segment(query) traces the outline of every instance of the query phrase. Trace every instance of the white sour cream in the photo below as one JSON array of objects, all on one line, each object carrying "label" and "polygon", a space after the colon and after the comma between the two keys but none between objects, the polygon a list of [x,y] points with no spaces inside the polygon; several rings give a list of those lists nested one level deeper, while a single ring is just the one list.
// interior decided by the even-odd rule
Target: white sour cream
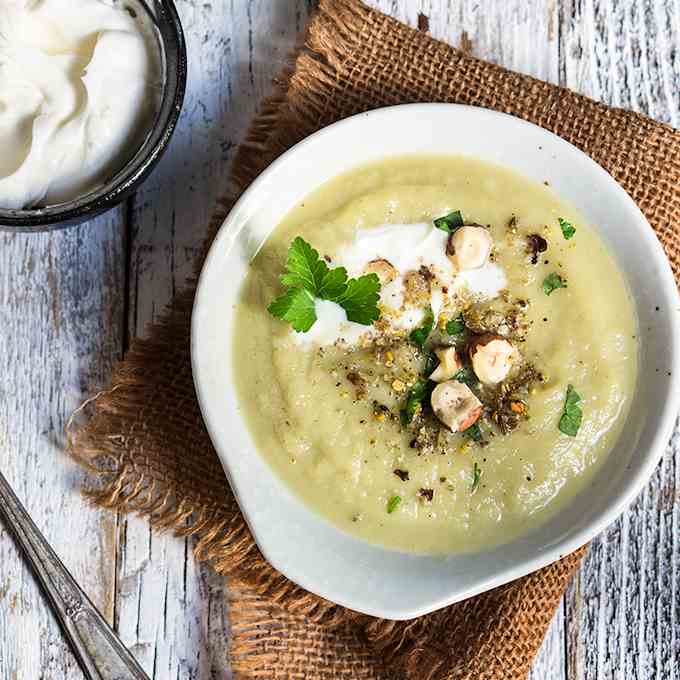
[{"label": "white sour cream", "polygon": [[[383,316],[395,331],[409,331],[421,325],[426,312],[426,306],[407,304],[404,299],[404,281],[407,274],[426,266],[435,276],[430,289],[430,306],[436,319],[454,293],[460,293],[478,299],[492,299],[508,286],[504,270],[495,263],[488,262],[478,269],[458,272],[446,254],[447,233],[434,227],[431,223],[410,224],[392,224],[358,230],[353,242],[338,252],[329,267],[345,266],[350,277],[358,277],[365,273],[366,266],[374,259],[386,259],[395,269],[398,275],[392,282],[381,287],[381,305]],[[345,310],[334,302],[315,300],[317,320],[307,333],[292,333],[299,344],[329,345],[339,341],[354,346],[363,338],[375,335],[375,328],[347,321]]]},{"label": "white sour cream", "polygon": [[94,189],[125,163],[141,142],[157,106],[159,87],[159,68],[153,45],[139,23],[117,3],[103,0],[0,0],[0,180],[0,207],[17,209],[59,203],[79,197]]}]

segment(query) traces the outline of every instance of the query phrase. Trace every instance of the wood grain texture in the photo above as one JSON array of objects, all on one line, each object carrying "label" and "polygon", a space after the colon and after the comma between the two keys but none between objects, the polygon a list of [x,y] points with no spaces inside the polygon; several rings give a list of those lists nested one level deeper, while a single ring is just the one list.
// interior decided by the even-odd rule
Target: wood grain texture
[{"label": "wood grain texture", "polygon": [[[70,231],[30,236],[0,234],[0,466],[53,547],[96,604],[109,617],[114,605],[114,521],[110,514],[88,506],[79,493],[81,473],[60,451],[64,421],[78,404],[109,377],[113,362],[121,356],[124,214],[120,210]],[[37,678],[75,680],[82,676],[34,582],[6,532],[0,528],[0,679],[7,680]]]},{"label": "wood grain texture", "polygon": [[[177,0],[191,54],[189,88],[179,128],[159,168],[129,205],[69,232],[35,236],[0,235],[0,464],[59,554],[111,620],[152,678],[222,680],[230,675],[226,664],[228,635],[227,584],[192,559],[190,542],[151,532],[145,519],[102,512],[87,506],[77,492],[80,473],[57,450],[66,415],[85,396],[104,384],[128,340],[153,320],[186,280],[216,198],[225,193],[229,163],[259,101],[270,91],[270,78],[281,69],[315,2],[309,0]],[[427,27],[433,35],[497,63],[566,86],[612,104],[635,109],[676,126],[680,125],[680,0],[369,0],[370,4],[414,26]],[[677,432],[662,464],[637,504],[596,542],[557,614],[532,671],[531,680],[680,680],[680,436]],[[80,674],[38,592],[7,535],[0,528],[0,680],[81,678]]]},{"label": "wood grain texture", "polygon": [[[270,90],[272,77],[282,69],[307,19],[307,2],[275,3],[260,1],[211,3],[186,2],[178,4],[190,53],[189,85],[180,124],[170,148],[157,171],[136,196],[131,213],[129,337],[142,332],[145,324],[153,320],[191,273],[194,260],[216,200],[227,193],[228,167],[239,140],[243,137],[257,105]],[[121,634],[152,678],[226,678],[227,617],[224,581],[192,559],[190,541],[150,532],[147,520],[124,515],[119,524],[116,621]]]}]

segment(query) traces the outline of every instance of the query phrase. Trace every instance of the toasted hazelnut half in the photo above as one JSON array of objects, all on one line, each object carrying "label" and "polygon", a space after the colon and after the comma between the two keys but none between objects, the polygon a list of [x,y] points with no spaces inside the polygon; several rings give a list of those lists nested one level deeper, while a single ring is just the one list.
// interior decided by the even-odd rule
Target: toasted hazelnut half
[{"label": "toasted hazelnut half", "polygon": [[518,352],[511,342],[497,335],[485,335],[476,339],[470,346],[468,350],[473,369],[479,380],[485,384],[497,384],[506,378],[518,357]]},{"label": "toasted hazelnut half", "polygon": [[430,379],[436,382],[443,382],[451,379],[462,367],[462,363],[455,347],[444,347],[434,350],[440,362],[437,368],[430,374]]},{"label": "toasted hazelnut half", "polygon": [[458,381],[453,380],[441,383],[434,388],[431,397],[431,404],[433,411],[439,420],[453,432],[461,432],[472,426],[480,417],[482,409],[482,404],[468,386]]},{"label": "toasted hazelnut half", "polygon": [[397,271],[389,261],[383,258],[379,258],[371,261],[366,265],[365,270],[366,274],[375,273],[379,278],[381,285],[385,286],[395,280],[397,276]]},{"label": "toasted hazelnut half", "polygon": [[463,226],[449,236],[447,244],[447,254],[460,271],[482,267],[488,260],[493,244],[493,240],[488,230],[480,226]]}]

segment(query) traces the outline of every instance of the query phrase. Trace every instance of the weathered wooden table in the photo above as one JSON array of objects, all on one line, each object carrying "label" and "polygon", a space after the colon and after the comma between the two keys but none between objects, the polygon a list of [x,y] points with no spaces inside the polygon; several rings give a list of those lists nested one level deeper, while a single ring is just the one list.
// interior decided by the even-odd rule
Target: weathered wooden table
[{"label": "weathered wooden table", "polygon": [[[314,4],[311,0],[178,0],[190,52],[189,87],[181,123],[166,158],[141,191],[123,207],[80,227],[45,235],[0,235],[0,466],[54,547],[154,679],[228,678],[226,654],[229,630],[225,583],[191,558],[191,542],[152,533],[146,520],[91,508],[79,494],[81,471],[61,453],[64,420],[82,399],[104,385],[132,336],[143,332],[187,277],[215,199],[226,190],[228,165],[259,101],[270,91],[270,78],[282,67]],[[371,4],[416,26],[421,13],[428,17],[431,34],[497,63],[571,88],[610,104],[631,108],[678,127],[680,123],[680,2],[676,0],[372,0]],[[560,608],[533,670],[533,680],[634,678],[680,680],[680,437],[677,433],[663,461],[638,503],[595,543]],[[31,577],[6,532],[0,528],[0,680],[68,680],[82,677]]]}]

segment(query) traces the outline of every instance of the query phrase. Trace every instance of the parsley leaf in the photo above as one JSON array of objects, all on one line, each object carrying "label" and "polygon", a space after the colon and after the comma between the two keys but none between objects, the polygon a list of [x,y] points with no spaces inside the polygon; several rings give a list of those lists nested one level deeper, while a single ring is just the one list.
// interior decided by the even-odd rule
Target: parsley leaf
[{"label": "parsley leaf", "polygon": [[374,272],[348,281],[345,293],[332,299],[344,308],[348,320],[365,325],[369,325],[380,317],[380,312],[378,308],[379,294],[381,286],[379,278]]},{"label": "parsley leaf", "polygon": [[281,277],[281,282],[286,286],[307,289],[312,295],[317,296],[325,277],[328,273],[328,268],[326,264],[319,256],[318,252],[300,237],[296,237],[289,248],[286,266],[287,273]]},{"label": "parsley leaf", "polygon": [[409,335],[409,339],[422,350],[434,326],[434,317],[431,307],[427,312],[420,327],[413,330]]},{"label": "parsley leaf", "polygon": [[567,390],[563,412],[558,425],[560,431],[565,434],[572,437],[576,436],[580,427],[582,420],[582,410],[579,405],[581,398],[579,394],[574,389],[573,385],[569,384]]},{"label": "parsley leaf", "polygon": [[402,423],[404,425],[410,424],[418,411],[422,408],[422,404],[430,395],[434,387],[434,382],[423,379],[419,379],[412,387],[408,395],[405,407],[400,412]]},{"label": "parsley leaf", "polygon": [[465,321],[462,312],[457,317],[447,322],[446,326],[446,330],[447,334],[452,335],[457,335],[465,331],[466,329]]},{"label": "parsley leaf", "polygon": [[403,499],[400,496],[396,495],[389,498],[387,505],[387,513],[392,514],[396,509]]},{"label": "parsley leaf", "polygon": [[338,267],[327,272],[323,278],[316,294],[319,298],[327,300],[335,300],[345,293],[348,287],[347,280],[347,270],[343,267]]},{"label": "parsley leaf", "polygon": [[273,316],[280,318],[290,323],[297,332],[305,332],[309,330],[315,322],[317,318],[315,308],[314,297],[308,290],[301,288],[291,288],[283,295],[277,298],[269,305],[268,310]]},{"label": "parsley leaf", "polygon": [[433,221],[435,227],[449,233],[453,233],[460,227],[464,226],[464,222],[462,214],[460,210],[458,210],[438,218]]},{"label": "parsley leaf", "polygon": [[467,385],[469,387],[475,387],[479,382],[476,375],[474,373],[471,368],[464,367],[457,372],[454,376],[454,380],[456,380]]},{"label": "parsley leaf", "polygon": [[475,460],[473,467],[473,478],[471,488],[471,494],[475,493],[479,484],[482,475],[482,471],[480,467]]},{"label": "parsley leaf", "polygon": [[566,282],[559,274],[553,272],[546,277],[543,282],[543,290],[546,295],[550,295],[554,290],[567,287]]},{"label": "parsley leaf", "polygon": [[463,431],[462,434],[476,442],[482,441],[483,437],[479,424],[475,423]]},{"label": "parsley leaf", "polygon": [[378,306],[381,284],[376,274],[369,274],[356,279],[348,279],[346,269],[342,267],[330,269],[315,249],[301,237],[296,237],[290,246],[286,264],[286,272],[281,278],[281,282],[290,289],[270,304],[268,311],[275,316],[289,322],[297,332],[307,332],[316,321],[314,298],[335,302],[344,308],[348,320],[368,326],[381,315]]},{"label": "parsley leaf", "polygon": [[576,230],[572,223],[560,217],[558,219],[559,225],[562,231],[564,239],[568,240],[572,238],[576,232]]}]

